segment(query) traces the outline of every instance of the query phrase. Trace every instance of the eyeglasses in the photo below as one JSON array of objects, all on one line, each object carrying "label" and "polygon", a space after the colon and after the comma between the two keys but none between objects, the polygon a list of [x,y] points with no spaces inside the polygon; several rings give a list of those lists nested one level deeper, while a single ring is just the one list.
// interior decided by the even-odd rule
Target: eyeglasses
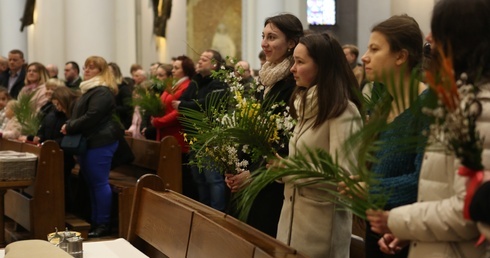
[{"label": "eyeglasses", "polygon": [[94,66],[90,65],[86,67],[81,68],[85,71],[86,70],[98,70],[100,69]]}]

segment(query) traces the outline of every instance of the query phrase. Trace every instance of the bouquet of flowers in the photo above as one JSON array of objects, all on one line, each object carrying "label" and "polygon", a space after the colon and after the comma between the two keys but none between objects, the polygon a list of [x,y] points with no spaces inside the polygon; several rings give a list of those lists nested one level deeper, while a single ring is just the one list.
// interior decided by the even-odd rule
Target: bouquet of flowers
[{"label": "bouquet of flowers", "polygon": [[133,99],[133,106],[139,106],[141,111],[142,111],[144,116],[148,116],[159,117],[163,116],[165,113],[165,107],[162,102],[160,98],[161,93],[165,90],[166,81],[164,82],[154,79],[151,83],[138,86],[135,90],[136,94]]},{"label": "bouquet of flowers", "polygon": [[473,85],[466,83],[467,75],[463,73],[458,81],[455,80],[455,76],[451,59],[444,56],[440,50],[442,70],[437,74],[430,72],[427,73],[428,82],[431,88],[437,93],[438,99],[438,105],[433,109],[425,107],[424,112],[434,118],[434,123],[432,124],[428,133],[429,145],[440,146],[445,151],[456,156],[460,161],[462,165],[457,172],[461,175],[469,177],[464,207],[464,217],[470,220],[469,211],[469,205],[474,193],[483,180],[483,171],[482,159],[483,141],[476,126],[476,122],[481,113],[482,109],[480,102],[476,99],[477,88]]},{"label": "bouquet of flowers", "polygon": [[286,103],[276,103],[272,100],[261,102],[254,97],[254,93],[261,90],[256,84],[251,85],[250,91],[246,91],[240,81],[240,77],[235,76],[234,72],[221,67],[220,71],[214,72],[212,76],[224,82],[229,86],[227,94],[210,94],[206,106],[202,108],[205,112],[188,109],[181,110],[181,122],[187,129],[185,136],[195,155],[192,163],[200,167],[213,167],[223,173],[235,174],[247,169],[251,163],[275,155],[275,146],[283,144],[282,138],[289,138],[294,122],[286,107],[282,113],[274,112],[285,107]]}]

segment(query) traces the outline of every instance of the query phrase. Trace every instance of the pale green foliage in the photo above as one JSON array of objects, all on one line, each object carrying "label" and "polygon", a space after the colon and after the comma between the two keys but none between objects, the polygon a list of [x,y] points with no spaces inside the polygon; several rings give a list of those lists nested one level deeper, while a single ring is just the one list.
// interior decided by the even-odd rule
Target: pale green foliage
[{"label": "pale green foliage", "polygon": [[22,127],[21,134],[24,135],[36,135],[40,125],[41,120],[38,114],[34,105],[31,101],[33,97],[35,92],[19,94],[17,102],[13,109],[15,116]]}]

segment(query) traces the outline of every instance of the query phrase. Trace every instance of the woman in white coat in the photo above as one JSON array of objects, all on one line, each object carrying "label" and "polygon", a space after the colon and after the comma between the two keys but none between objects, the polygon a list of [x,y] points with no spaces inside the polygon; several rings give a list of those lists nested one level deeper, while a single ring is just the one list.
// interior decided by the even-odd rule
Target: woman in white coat
[{"label": "woman in white coat", "polygon": [[[296,81],[296,86],[291,103],[291,112],[298,122],[289,143],[289,157],[304,153],[307,147],[311,149],[320,148],[335,156],[350,133],[360,128],[360,115],[359,111],[360,101],[354,91],[358,82],[348,64],[340,44],[333,38],[327,34],[312,34],[301,38],[300,42],[293,52],[294,64],[291,70]],[[284,194],[284,201],[278,226],[277,239],[293,247],[312,258],[337,257],[349,257],[349,251],[352,222],[352,214],[345,210],[339,210],[335,204],[329,201],[326,192],[320,189],[326,185],[314,184],[297,188],[298,181],[292,181],[287,178],[282,178],[285,183]],[[344,167],[348,167],[346,157],[339,156],[339,161]],[[355,160],[355,156],[348,159]]]},{"label": "woman in white coat", "polygon": [[[459,161],[452,155],[447,155],[442,152],[430,152],[426,150],[420,174],[418,194],[418,202],[411,205],[402,206],[389,211],[368,211],[368,218],[374,231],[380,233],[386,233],[378,242],[382,251],[386,253],[395,253],[401,246],[410,244],[409,257],[485,257],[485,245],[475,246],[479,233],[475,223],[463,218],[463,204],[466,191],[465,185],[467,178],[458,175],[457,171],[460,165]],[[468,77],[467,82],[477,86],[479,90],[477,97],[482,107],[482,111],[477,121],[477,128],[484,139],[482,162],[487,171],[490,167],[490,9],[490,2],[486,0],[465,1],[461,0],[441,0],[435,5],[431,25],[433,44],[433,67],[435,71],[439,70],[438,64],[439,56],[436,49],[441,49],[446,56],[452,57],[455,79],[459,79],[462,73],[466,73]]]}]

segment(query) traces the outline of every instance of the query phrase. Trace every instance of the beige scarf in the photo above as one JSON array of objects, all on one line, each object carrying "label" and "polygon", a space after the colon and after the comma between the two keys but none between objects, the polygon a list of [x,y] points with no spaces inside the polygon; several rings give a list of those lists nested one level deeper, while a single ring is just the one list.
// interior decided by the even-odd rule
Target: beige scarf
[{"label": "beige scarf", "polygon": [[265,88],[264,93],[264,97],[268,93],[275,83],[287,77],[290,73],[290,69],[293,64],[293,60],[292,55],[284,59],[281,63],[275,64],[268,62],[264,64],[259,72],[259,81]]},{"label": "beige scarf", "polygon": [[[305,94],[306,94],[306,98],[305,102],[306,102],[303,106],[302,104],[302,100],[304,100],[300,97],[296,98],[294,102],[294,107],[295,107],[298,118],[298,122],[301,123],[301,122],[309,119],[314,117],[318,115],[317,94],[317,86],[316,85],[310,87]],[[303,114],[303,109],[304,107],[305,111]]]},{"label": "beige scarf", "polygon": [[96,76],[92,78],[92,79],[84,81],[80,84],[80,89],[82,94],[86,93],[88,91],[93,88],[98,86],[102,86],[109,87],[108,85],[101,80],[100,76]]}]

